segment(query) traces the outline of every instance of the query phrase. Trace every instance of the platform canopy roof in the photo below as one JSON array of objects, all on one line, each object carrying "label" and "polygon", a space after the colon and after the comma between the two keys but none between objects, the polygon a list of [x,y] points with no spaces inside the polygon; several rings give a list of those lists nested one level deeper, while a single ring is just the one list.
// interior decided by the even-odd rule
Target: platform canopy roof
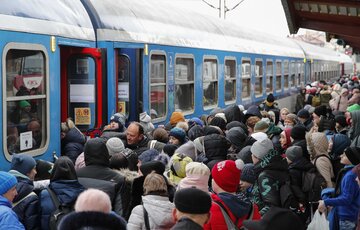
[{"label": "platform canopy roof", "polygon": [[292,34],[296,34],[300,28],[322,31],[326,32],[326,38],[329,42],[331,38],[338,38],[344,45],[348,45],[352,47],[354,52],[359,53],[360,51],[360,0],[281,0],[283,5],[290,33]]}]

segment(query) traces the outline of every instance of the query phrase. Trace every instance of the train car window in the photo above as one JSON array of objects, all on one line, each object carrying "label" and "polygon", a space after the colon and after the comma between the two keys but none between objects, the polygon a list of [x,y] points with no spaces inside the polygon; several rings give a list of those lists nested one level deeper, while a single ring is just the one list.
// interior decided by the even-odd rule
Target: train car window
[{"label": "train car window", "polygon": [[300,75],[301,83],[304,87],[305,85],[305,73],[304,75],[305,71],[305,69],[304,71],[305,66],[303,62],[301,62],[300,65]]},{"label": "train car window", "polygon": [[250,97],[251,93],[251,61],[249,60],[243,60],[242,63],[242,99]]},{"label": "train car window", "polygon": [[166,93],[166,59],[165,55],[152,54],[151,56],[150,69],[150,96],[151,94],[150,101],[150,109],[154,109],[157,113],[158,114],[158,118],[164,117],[166,114],[166,106],[167,102]]},{"label": "train car window", "polygon": [[225,84],[225,88],[224,92],[225,96],[225,102],[230,102],[235,101],[236,97],[236,61],[234,60],[225,60],[225,68],[224,72]]},{"label": "train car window", "polygon": [[194,58],[176,58],[175,71],[175,109],[179,109],[183,111],[190,111],[194,110]]},{"label": "train car window", "polygon": [[267,61],[266,66],[266,90],[267,94],[272,93],[273,93],[273,79],[274,73],[273,62],[271,61]]},{"label": "train car window", "polygon": [[46,88],[47,80],[46,56],[43,50],[35,50],[34,49],[9,49],[6,53],[5,82],[4,86],[6,106],[4,114],[7,129],[5,135],[4,148],[6,153],[12,155],[12,154],[26,152],[40,149],[44,147],[47,141],[47,86]]},{"label": "train car window", "polygon": [[262,82],[263,76],[263,68],[262,61],[256,61],[255,68],[255,95],[258,96],[262,96],[263,92],[263,86]]},{"label": "train car window", "polygon": [[213,106],[217,105],[218,101],[218,67],[217,60],[215,59],[204,59],[203,66],[203,100],[204,106]]},{"label": "train car window", "polygon": [[128,118],[130,109],[130,105],[129,100],[130,102],[129,94],[123,92],[129,92],[130,72],[130,60],[128,56],[124,55],[119,55],[117,60],[118,64],[117,77],[117,91],[118,89],[117,98],[117,108],[118,112],[125,114]]},{"label": "train car window", "polygon": [[292,61],[291,64],[290,68],[291,72],[291,87],[296,87],[296,79],[295,77],[297,74],[296,66],[294,61]]},{"label": "train car window", "polygon": [[277,93],[279,91],[281,91],[281,83],[282,69],[282,65],[281,61],[277,61],[276,64],[276,89]]},{"label": "train car window", "polygon": [[297,78],[296,76],[297,80],[297,84],[299,87],[302,86],[301,83],[301,63],[299,60],[296,64],[297,72]]},{"label": "train car window", "polygon": [[287,89],[289,88],[289,63],[286,59],[286,61],[284,61],[284,88]]}]

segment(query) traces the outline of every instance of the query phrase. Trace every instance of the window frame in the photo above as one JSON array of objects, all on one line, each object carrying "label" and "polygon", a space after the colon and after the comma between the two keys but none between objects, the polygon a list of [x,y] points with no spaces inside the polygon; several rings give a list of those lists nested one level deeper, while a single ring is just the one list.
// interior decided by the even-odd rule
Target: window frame
[{"label": "window frame", "polygon": [[[241,86],[242,90],[241,90],[243,93],[244,85],[244,79],[249,80],[250,84],[249,85],[249,95],[247,97],[243,97],[242,93],[241,95],[242,101],[247,100],[251,98],[252,89],[251,78],[252,72],[251,70],[252,62],[251,58],[247,57],[243,57],[241,60]],[[250,76],[245,78],[243,75],[243,73],[242,69],[243,65],[245,62],[250,64]]]},{"label": "window frame", "polygon": [[[159,122],[165,120],[168,115],[168,65],[168,58],[166,52],[159,50],[151,51],[151,52],[149,56],[149,90],[149,96],[148,100],[149,106],[149,111],[152,109],[151,104],[151,87],[155,85],[156,86],[165,85],[165,111],[164,115],[153,120],[153,122]],[[150,58],[154,55],[161,55],[165,57],[165,69],[164,71],[165,75],[164,80],[165,78],[165,84],[152,84],[151,81],[151,73],[152,69],[151,64],[152,59]]]},{"label": "window frame", "polygon": [[[254,84],[254,94],[256,98],[259,98],[263,96],[264,92],[263,80],[264,78],[264,63],[263,59],[259,58],[257,58],[255,59],[254,70],[254,77],[255,81]],[[256,83],[258,79],[260,79],[261,93],[257,93],[256,90]],[[260,62],[261,64],[259,70],[259,74],[257,77],[256,72],[256,67],[258,66],[257,63]],[[263,73],[260,73],[261,72]]]},{"label": "window frame", "polygon": [[[202,99],[203,109],[205,110],[215,108],[219,105],[219,61],[217,56],[213,55],[205,55],[203,56],[202,65],[202,88],[201,86],[202,91],[202,95],[203,99],[204,99],[204,83],[211,83],[215,82],[216,84],[216,92],[214,95],[216,96],[216,100],[217,99],[215,104],[207,105],[204,104],[204,100],[203,101]],[[216,62],[216,80],[204,81],[204,66],[205,60],[215,60]]]},{"label": "window frame", "polygon": [[[276,60],[276,64],[275,69],[276,67],[275,74],[275,78],[276,76],[275,83],[275,91],[278,93],[280,93],[282,90],[283,68],[283,61],[281,60]],[[280,78],[280,87],[278,90],[277,85],[277,81],[279,76]],[[280,63],[280,68],[278,68],[278,63]],[[279,74],[278,72],[279,69]]]},{"label": "window frame", "polygon": [[[193,61],[193,82],[192,80],[193,88],[193,100],[192,105],[193,105],[191,110],[182,110],[185,115],[193,113],[195,111],[196,95],[196,88],[195,84],[196,78],[196,67],[195,58],[193,54],[187,54],[183,53],[185,54],[176,54],[174,63],[175,65],[174,71],[176,71],[176,62],[178,58],[187,59],[192,59]],[[176,79],[176,75],[174,72],[174,109],[175,107],[175,99]],[[181,84],[182,85],[189,85],[189,81],[185,82],[187,83]]]},{"label": "window frame", "polygon": [[[2,57],[3,68],[2,70],[3,80],[2,78],[3,87],[2,85],[3,95],[3,122],[2,120],[3,128],[3,145],[4,155],[6,159],[10,161],[12,154],[9,153],[7,146],[7,124],[8,119],[7,112],[7,103],[10,101],[28,100],[37,99],[45,99],[45,108],[43,112],[45,121],[42,121],[42,138],[45,138],[43,147],[40,148],[22,152],[28,154],[32,156],[36,156],[44,154],[49,145],[50,139],[50,88],[49,84],[50,80],[49,55],[45,46],[41,44],[27,43],[22,43],[10,42],[4,46]],[[44,95],[20,96],[16,98],[17,96],[7,97],[6,81],[7,81],[6,75],[7,71],[6,58],[7,55],[10,50],[18,50],[37,51],[41,52],[44,56],[44,62],[45,72],[44,76],[46,81],[44,86],[46,91]],[[44,124],[47,126],[44,129]]]},{"label": "window frame", "polygon": [[[274,93],[274,75],[275,77],[274,70],[274,61],[271,59],[266,59],[266,63],[265,67],[266,71],[265,73],[266,83],[266,88],[267,90],[267,83],[268,77],[271,77],[270,81],[271,86],[271,90],[269,92],[266,90],[266,94]],[[268,63],[271,63],[271,75],[269,75],[267,71],[268,71]]]},{"label": "window frame", "polygon": [[[284,78],[283,76],[284,81],[282,82],[284,82],[283,86],[284,90],[288,90],[290,87],[289,81],[290,73],[290,63],[288,59],[287,59],[283,61],[283,74]],[[286,68],[287,65],[287,69]],[[287,72],[285,71],[287,70]]]},{"label": "window frame", "polygon": [[[237,76],[238,72],[237,67],[237,61],[236,57],[230,56],[224,58],[224,103],[227,105],[235,103],[237,98],[237,83],[238,85]],[[234,99],[232,100],[227,101],[225,96],[226,90],[226,80],[232,80],[234,82],[235,80],[235,92]],[[230,79],[226,79],[225,75],[226,69],[226,61],[234,61],[234,72],[235,70],[234,76],[229,78]]]}]

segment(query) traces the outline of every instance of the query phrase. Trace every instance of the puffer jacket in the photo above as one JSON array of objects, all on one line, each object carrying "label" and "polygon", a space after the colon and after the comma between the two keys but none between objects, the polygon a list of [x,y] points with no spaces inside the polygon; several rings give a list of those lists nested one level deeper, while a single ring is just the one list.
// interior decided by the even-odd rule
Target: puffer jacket
[{"label": "puffer jacket", "polygon": [[24,226],[21,223],[18,219],[18,217],[15,212],[11,209],[12,207],[12,205],[7,199],[0,195],[0,223],[1,229],[21,230],[25,230]]},{"label": "puffer jacket", "polygon": [[149,223],[150,229],[155,230],[170,229],[175,223],[172,217],[172,211],[174,208],[174,204],[170,202],[168,197],[161,196],[155,195],[147,195],[142,197],[143,205],[139,205],[134,208],[131,213],[127,226],[127,230],[146,230],[144,216],[144,212],[143,208],[145,208],[148,214],[149,219]]},{"label": "puffer jacket", "polygon": [[85,142],[86,142],[85,136],[76,128],[71,128],[68,132],[64,138],[62,139],[61,144],[62,145],[61,154],[64,156],[68,156],[73,162],[75,164],[76,159],[83,151]]},{"label": "puffer jacket", "polygon": [[355,111],[351,112],[352,124],[350,129],[348,133],[349,137],[351,140],[352,141],[350,146],[355,146],[360,147],[360,110]]},{"label": "puffer jacket", "polygon": [[26,176],[15,170],[8,171],[17,178],[18,182],[16,188],[18,195],[14,198],[13,203],[13,210],[17,215],[19,217],[19,221],[24,225],[26,229],[40,229],[39,207],[39,199],[37,195],[33,193],[34,187],[33,182]]},{"label": "puffer jacket", "polygon": [[237,227],[240,228],[243,226],[243,221],[247,219],[251,216],[251,212],[253,212],[252,220],[259,220],[261,217],[259,212],[257,206],[252,204],[249,200],[240,198],[236,195],[228,193],[220,193],[218,194],[211,194],[213,202],[210,211],[211,214],[210,219],[204,226],[204,230],[214,229],[215,230],[227,230],[228,228],[226,224],[225,220],[220,207],[216,202],[218,202],[222,204],[228,213],[233,223],[237,223]]},{"label": "puffer jacket", "polygon": [[253,203],[257,204],[259,208],[261,215],[265,214],[271,206],[281,207],[280,191],[280,187],[289,179],[288,165],[285,159],[281,157],[280,153],[272,149],[268,154],[265,155],[263,159],[256,163],[254,167],[254,171],[257,177],[252,191],[252,195]]},{"label": "puffer jacket", "polygon": [[214,165],[219,162],[223,160],[226,160],[227,153],[230,146],[230,142],[223,136],[219,134],[209,134],[211,135],[206,135],[204,138],[204,152],[207,159],[207,160],[208,161],[204,162],[210,169],[211,170]]},{"label": "puffer jacket", "polygon": [[[73,206],[78,196],[81,192],[86,189],[76,180],[59,180],[50,183],[49,188],[54,192],[58,199],[60,204],[63,205]],[[40,194],[41,218],[41,229],[44,230],[50,229],[49,224],[51,214],[56,210],[55,204],[54,204],[50,195],[47,189],[43,189]]]}]

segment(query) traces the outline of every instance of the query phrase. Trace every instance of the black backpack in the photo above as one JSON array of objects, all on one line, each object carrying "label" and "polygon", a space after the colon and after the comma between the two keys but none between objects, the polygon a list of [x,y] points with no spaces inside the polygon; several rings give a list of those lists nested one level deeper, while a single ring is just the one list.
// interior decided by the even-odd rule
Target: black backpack
[{"label": "black backpack", "polygon": [[73,206],[72,205],[70,206],[60,204],[59,200],[54,192],[49,188],[47,188],[47,189],[54,204],[56,209],[51,213],[49,222],[49,226],[50,230],[56,230],[62,218],[69,213],[73,212],[74,210]]},{"label": "black backpack", "polygon": [[[307,193],[307,198],[309,202],[316,202],[321,199],[321,193],[322,189],[326,188],[327,184],[324,178],[320,173],[315,166],[309,170],[302,173],[302,190],[306,195]],[[315,160],[314,164],[317,161]]]}]

